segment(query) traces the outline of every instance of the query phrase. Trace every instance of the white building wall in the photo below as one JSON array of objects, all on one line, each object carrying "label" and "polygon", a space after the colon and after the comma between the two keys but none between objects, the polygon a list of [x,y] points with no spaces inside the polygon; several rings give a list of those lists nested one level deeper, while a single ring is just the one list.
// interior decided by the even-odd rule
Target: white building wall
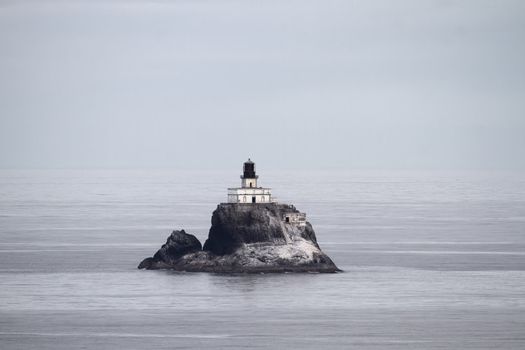
[{"label": "white building wall", "polygon": [[256,188],[257,186],[257,179],[253,178],[244,178],[242,179],[241,180],[241,185],[242,187],[251,188]]},{"label": "white building wall", "polygon": [[272,201],[271,194],[271,190],[268,188],[229,188],[228,191],[228,203],[253,203],[251,198],[255,197],[255,203],[268,203]]}]

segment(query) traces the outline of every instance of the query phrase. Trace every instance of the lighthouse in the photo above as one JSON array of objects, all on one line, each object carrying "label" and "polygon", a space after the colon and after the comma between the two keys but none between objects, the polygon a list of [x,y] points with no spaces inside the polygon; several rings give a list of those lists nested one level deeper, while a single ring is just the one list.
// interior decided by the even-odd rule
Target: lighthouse
[{"label": "lighthouse", "polygon": [[243,203],[247,204],[266,203],[272,202],[271,193],[271,189],[269,188],[257,187],[258,174],[256,175],[255,163],[249,159],[243,165],[243,174],[240,176],[241,180],[241,187],[233,188],[228,188],[228,203]]}]

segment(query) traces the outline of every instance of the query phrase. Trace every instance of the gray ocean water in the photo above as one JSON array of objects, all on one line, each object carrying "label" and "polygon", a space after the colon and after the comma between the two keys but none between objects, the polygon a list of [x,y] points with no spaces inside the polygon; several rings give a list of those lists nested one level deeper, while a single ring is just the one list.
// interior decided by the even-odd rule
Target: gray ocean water
[{"label": "gray ocean water", "polygon": [[0,171],[0,349],[144,349],[234,348],[275,349],[524,349],[525,341],[525,175],[518,173],[334,172],[261,172],[260,184],[271,187],[279,201],[292,203],[307,213],[323,250],[346,272],[337,274],[292,274],[226,275],[136,270],[137,263],[157,250],[173,229],[183,228],[204,242],[210,225],[211,211],[226,198],[226,187],[238,185],[238,172],[123,171],[4,171]]}]

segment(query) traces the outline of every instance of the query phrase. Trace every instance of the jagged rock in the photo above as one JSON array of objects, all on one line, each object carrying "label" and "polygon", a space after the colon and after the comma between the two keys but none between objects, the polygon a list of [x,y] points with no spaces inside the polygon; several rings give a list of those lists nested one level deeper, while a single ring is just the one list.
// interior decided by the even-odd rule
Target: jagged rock
[{"label": "jagged rock", "polygon": [[244,272],[335,272],[339,270],[329,257],[320,250],[314,231],[310,223],[306,221],[287,222],[286,217],[295,215],[300,216],[300,212],[294,206],[274,203],[262,204],[220,203],[212,215],[212,225],[202,251],[197,238],[182,231],[174,231],[164,246],[151,258],[145,259],[138,267],[148,269],[171,269],[183,271],[199,271],[229,273]]},{"label": "jagged rock", "polygon": [[298,234],[307,239],[317,246],[316,238],[311,225],[307,223],[305,229],[298,231],[294,225],[284,223],[284,216],[288,213],[300,213],[294,206],[273,203],[256,205],[248,204],[220,204],[214,212],[212,216],[212,226],[210,230],[208,238],[204,245],[204,249],[218,255],[230,254],[245,243],[271,242],[275,244],[283,244],[287,242],[288,238]]},{"label": "jagged rock", "polygon": [[193,235],[188,234],[183,230],[178,231],[173,231],[172,234],[168,237],[167,241],[161,248],[153,257],[156,261],[164,261],[170,263],[177,260],[182,256],[186,254],[202,250],[202,246],[199,240]]},{"label": "jagged rock", "polygon": [[174,263],[183,256],[192,253],[202,251],[202,246],[199,240],[194,235],[188,234],[183,230],[178,231],[173,231],[163,246],[157,251],[153,257],[147,258],[140,263],[138,268],[143,268],[150,269],[164,264],[169,266]]}]

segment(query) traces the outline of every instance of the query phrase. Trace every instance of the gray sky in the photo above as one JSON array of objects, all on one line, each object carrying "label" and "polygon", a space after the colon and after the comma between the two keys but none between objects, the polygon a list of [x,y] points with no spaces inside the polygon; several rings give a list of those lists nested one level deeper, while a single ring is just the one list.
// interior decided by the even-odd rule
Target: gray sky
[{"label": "gray sky", "polygon": [[166,167],[175,168],[236,167],[249,156],[269,168],[300,168],[525,169],[525,1],[312,1],[306,0],[224,1],[200,0],[168,1],[0,1],[0,168]]}]

